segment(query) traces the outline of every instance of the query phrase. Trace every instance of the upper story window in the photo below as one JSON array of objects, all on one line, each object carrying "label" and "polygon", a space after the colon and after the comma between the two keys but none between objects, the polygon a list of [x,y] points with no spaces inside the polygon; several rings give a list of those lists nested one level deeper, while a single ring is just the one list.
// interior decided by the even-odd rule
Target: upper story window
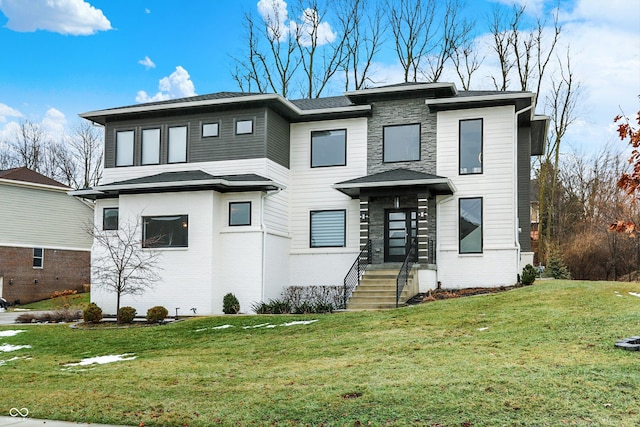
[{"label": "upper story window", "polygon": [[251,225],[251,202],[230,202],[229,205],[229,226],[244,226]]},{"label": "upper story window", "polygon": [[187,161],[187,126],[180,126],[178,127],[170,127],[168,137],[168,157],[167,159],[168,163],[181,163]]},{"label": "upper story window", "polygon": [[236,135],[251,134],[253,133],[253,122],[252,118],[247,120],[237,120],[235,125],[236,127],[235,131]]},{"label": "upper story window", "polygon": [[42,248],[34,248],[33,251],[33,268],[43,268],[44,254],[44,249]]},{"label": "upper story window", "polygon": [[218,137],[219,135],[219,124],[220,123],[217,122],[213,123],[203,123],[202,128],[202,137]]},{"label": "upper story window", "polygon": [[383,129],[383,162],[414,161],[420,160],[420,124],[410,124],[408,125],[401,125],[385,126]]},{"label": "upper story window", "polygon": [[470,120],[461,120],[459,123],[459,172],[461,175],[466,174],[481,174],[483,171],[482,153],[483,147],[483,119],[472,119]]},{"label": "upper story window", "polygon": [[346,210],[325,210],[321,211],[310,211],[310,247],[314,248],[325,247],[344,247],[346,238]]},{"label": "upper story window", "polygon": [[160,129],[156,128],[157,129],[142,129],[142,152],[141,161],[142,165],[160,164]]},{"label": "upper story window", "polygon": [[134,131],[117,131],[116,134],[116,159],[115,166],[132,166],[134,163]]},{"label": "upper story window", "polygon": [[346,129],[337,130],[315,131],[311,132],[311,167],[346,166]]},{"label": "upper story window", "polygon": [[143,242],[142,246],[145,248],[160,248],[183,247],[188,247],[188,215],[176,215],[174,216],[146,216],[142,217],[143,223]]},{"label": "upper story window", "polygon": [[103,230],[117,230],[118,228],[119,208],[103,208]]},{"label": "upper story window", "polygon": [[482,209],[483,198],[461,198],[459,201],[459,253],[463,254],[468,253],[483,253]]}]

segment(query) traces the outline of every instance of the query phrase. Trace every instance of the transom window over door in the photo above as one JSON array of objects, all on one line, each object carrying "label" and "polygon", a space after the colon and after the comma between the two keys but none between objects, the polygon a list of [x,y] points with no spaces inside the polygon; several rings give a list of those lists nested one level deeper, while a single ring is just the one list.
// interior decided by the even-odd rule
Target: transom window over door
[{"label": "transom window over door", "polygon": [[383,162],[389,162],[414,161],[420,160],[420,136],[421,128],[420,124],[410,124],[408,125],[401,125],[385,126],[383,129]]},{"label": "transom window over door", "polygon": [[311,167],[346,166],[346,128],[339,130],[311,131]]},{"label": "transom window over door", "polygon": [[346,215],[346,210],[327,210],[323,211],[310,211],[310,247],[314,248],[325,247],[345,247]]},{"label": "transom window over door", "polygon": [[474,119],[470,120],[461,120],[459,124],[459,174],[481,174],[483,171],[482,153],[483,147],[483,119]]},{"label": "transom window over door", "polygon": [[117,131],[116,134],[116,157],[115,166],[132,166],[134,163],[134,131]]},{"label": "transom window over door", "polygon": [[483,211],[482,206],[483,202],[483,198],[461,198],[459,201],[459,251],[461,254],[468,253],[483,253],[483,240],[482,221]]},{"label": "transom window over door", "polygon": [[169,128],[168,147],[168,163],[181,163],[187,161],[187,126],[181,126],[179,127],[173,127]]}]

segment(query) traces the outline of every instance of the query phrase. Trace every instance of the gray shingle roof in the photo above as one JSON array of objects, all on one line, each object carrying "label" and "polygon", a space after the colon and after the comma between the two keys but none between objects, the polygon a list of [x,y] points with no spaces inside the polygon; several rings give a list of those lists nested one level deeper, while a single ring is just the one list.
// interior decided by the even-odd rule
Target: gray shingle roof
[{"label": "gray shingle roof", "polygon": [[434,194],[454,194],[455,188],[448,178],[431,174],[405,169],[395,169],[389,171],[381,172],[334,184],[334,188],[353,198],[358,198],[362,190],[371,191],[383,190],[385,191],[396,188],[416,188],[421,187],[426,188]]},{"label": "gray shingle roof", "polygon": [[302,110],[308,110],[325,109],[345,107],[355,105],[345,96],[336,96],[332,97],[328,97],[309,99],[303,99],[291,100],[292,103]]},{"label": "gray shingle roof", "polygon": [[336,184],[336,185],[343,184],[356,184],[379,183],[387,182],[408,181],[434,180],[439,179],[447,179],[444,177],[401,168],[365,176]]}]

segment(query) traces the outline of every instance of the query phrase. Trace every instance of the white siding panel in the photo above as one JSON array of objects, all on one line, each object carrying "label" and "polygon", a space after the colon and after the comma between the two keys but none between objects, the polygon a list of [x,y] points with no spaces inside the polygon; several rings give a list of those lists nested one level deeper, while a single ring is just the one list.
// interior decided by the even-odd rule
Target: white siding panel
[{"label": "white siding panel", "polygon": [[32,187],[28,185],[14,184],[2,182],[0,186],[0,199],[4,207],[0,211],[0,245],[6,246],[35,247],[41,247],[54,249],[89,250],[93,241],[87,231],[92,225],[93,210],[91,207],[72,196],[67,195],[65,190],[60,190]]},{"label": "white siding panel", "polygon": [[[333,285],[342,284],[343,279],[359,250],[359,202],[332,188],[332,184],[364,176],[367,172],[367,118],[351,119],[292,124],[290,129],[291,141],[291,162],[289,195],[291,202],[290,208],[291,252],[291,285]],[[346,229],[346,248],[310,248],[309,238],[310,212],[316,210],[340,210],[345,209],[347,214]],[[311,131],[335,129],[347,129],[347,157],[346,166],[311,168]]]},{"label": "white siding panel", "polygon": [[[497,107],[439,112],[437,131],[437,174],[451,179],[457,190],[453,196],[437,198],[438,246],[438,279],[444,287],[458,288],[462,287],[511,285],[515,283],[518,267],[517,247],[515,242],[516,210],[515,192],[516,180],[514,165],[515,151],[514,106]],[[459,198],[483,197],[483,253],[478,255],[459,254],[458,239]],[[483,118],[483,173],[476,175],[459,175],[458,143],[459,120]]]}]

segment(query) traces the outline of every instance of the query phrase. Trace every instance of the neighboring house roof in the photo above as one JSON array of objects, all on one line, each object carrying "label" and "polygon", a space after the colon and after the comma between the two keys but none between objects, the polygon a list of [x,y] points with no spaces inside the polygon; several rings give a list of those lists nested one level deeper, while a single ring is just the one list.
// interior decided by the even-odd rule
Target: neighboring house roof
[{"label": "neighboring house roof", "polygon": [[192,170],[190,171],[164,172],[159,174],[105,184],[91,188],[74,191],[68,194],[92,199],[116,197],[120,194],[133,194],[207,190],[214,190],[222,193],[229,192],[264,191],[273,191],[283,188],[271,180],[256,174],[223,175],[215,176],[200,170]]},{"label": "neighboring house roof", "polygon": [[4,179],[29,183],[52,186],[64,188],[68,189],[69,187],[61,183],[30,169],[25,167],[21,167],[4,170],[0,170],[0,179]]},{"label": "neighboring house roof", "polygon": [[379,190],[387,188],[392,188],[396,189],[404,187],[425,187],[435,194],[453,194],[455,191],[455,186],[448,178],[421,172],[401,168],[369,175],[346,181],[334,184],[334,188],[353,198],[358,198],[362,190]]}]

